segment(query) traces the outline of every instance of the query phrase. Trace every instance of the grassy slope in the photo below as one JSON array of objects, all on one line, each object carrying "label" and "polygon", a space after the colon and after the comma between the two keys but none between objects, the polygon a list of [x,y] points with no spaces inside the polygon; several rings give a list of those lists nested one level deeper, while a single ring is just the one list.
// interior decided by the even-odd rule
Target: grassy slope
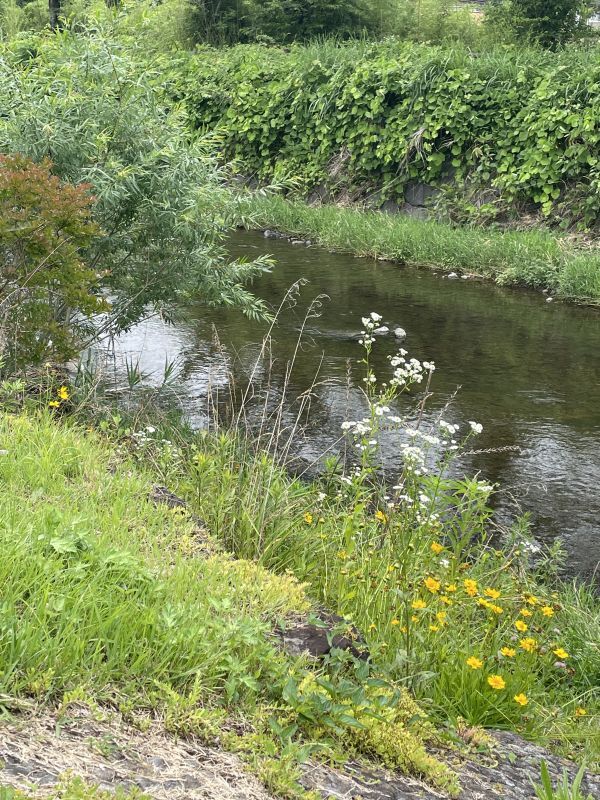
[{"label": "grassy slope", "polygon": [[[292,573],[331,609],[352,618],[364,633],[379,668],[392,679],[404,681],[444,721],[464,718],[471,724],[515,729],[539,741],[559,745],[565,754],[584,756],[589,764],[600,764],[600,742],[598,681],[600,677],[600,611],[594,591],[582,585],[563,583],[528,566],[526,527],[515,531],[515,542],[501,550],[485,535],[488,528],[475,481],[441,482],[427,478],[408,489],[414,503],[374,514],[387,504],[377,491],[358,491],[334,479],[321,485],[292,480],[261,453],[240,449],[228,438],[199,437],[192,464],[181,473],[181,489],[217,535],[239,556],[254,559],[281,574]],[[440,508],[456,508],[458,513],[440,525],[435,519],[415,520],[421,492],[435,493]],[[487,678],[499,673],[507,685],[499,692],[490,687]],[[567,651],[566,665],[556,667],[561,646]],[[523,707],[513,698],[524,692],[529,702]],[[468,665],[473,656],[482,662],[476,670]]]},{"label": "grassy slope", "polygon": [[257,196],[251,200],[253,222],[258,226],[275,228],[283,232],[309,238],[323,246],[361,256],[367,256],[448,271],[455,270],[491,279],[500,284],[514,284],[548,289],[557,296],[578,301],[595,303],[600,301],[600,256],[597,251],[576,249],[564,239],[544,230],[502,232],[477,228],[458,227],[438,222],[416,220],[404,215],[389,215],[330,205],[312,207],[300,202],[290,202],[278,196]]},{"label": "grassy slope", "polygon": [[[305,746],[321,739],[333,713],[340,716],[327,733],[346,751],[376,755],[382,739],[387,763],[424,776],[438,787],[455,787],[454,772],[424,751],[432,728],[419,722],[422,717],[414,702],[402,694],[387,710],[385,720],[369,717],[371,702],[380,708],[379,689],[371,696],[344,668],[337,691],[337,712],[315,682],[315,670],[302,659],[290,659],[276,648],[271,632],[279,620],[310,608],[302,586],[292,577],[275,575],[252,561],[236,560],[220,552],[207,557],[205,544],[187,513],[154,505],[147,499],[154,475],[102,441],[95,433],[67,422],[59,424],[46,412],[0,416],[0,625],[0,699],[10,708],[11,698],[28,697],[54,705],[74,701],[110,703],[135,722],[151,711],[161,716],[168,730],[181,734],[194,734],[242,752],[271,790],[285,798],[304,796],[296,783],[298,762],[306,758]],[[273,733],[270,720],[278,717],[302,736],[298,745]],[[348,715],[369,715],[362,741]],[[223,724],[232,717],[242,724],[230,730]]]},{"label": "grassy slope", "polygon": [[[198,682],[205,690],[243,701],[274,680],[281,666],[265,636],[271,622],[281,613],[307,605],[300,587],[290,581],[277,579],[256,567],[219,557],[207,559],[190,557],[197,545],[192,522],[163,507],[154,507],[147,499],[152,477],[127,463],[111,462],[111,453],[91,434],[56,425],[49,417],[4,416],[0,422],[0,440],[7,453],[0,457],[0,538],[3,556],[0,566],[2,639],[0,645],[0,692],[8,695],[28,693],[50,700],[77,686],[93,687],[95,696],[108,698],[123,689],[137,705],[152,704],[152,693],[162,684],[183,692]],[[246,674],[256,675],[255,689],[243,684]]]}]

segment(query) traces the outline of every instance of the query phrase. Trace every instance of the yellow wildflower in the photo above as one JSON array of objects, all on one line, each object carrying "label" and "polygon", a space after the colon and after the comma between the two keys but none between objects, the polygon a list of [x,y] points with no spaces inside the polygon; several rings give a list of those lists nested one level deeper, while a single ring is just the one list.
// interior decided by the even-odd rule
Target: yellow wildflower
[{"label": "yellow wildflower", "polygon": [[579,718],[587,715],[587,711],[585,708],[581,707],[577,707],[575,710],[575,716]]},{"label": "yellow wildflower", "polygon": [[369,626],[369,630],[372,631],[376,630],[377,628],[377,626],[373,623],[372,622]]},{"label": "yellow wildflower", "polygon": [[441,585],[440,581],[430,576],[425,579],[424,583],[426,587],[431,593],[435,593],[439,592]]},{"label": "yellow wildflower", "polygon": [[392,619],[390,624],[393,626],[397,626],[400,625],[400,621],[398,619],[394,618],[395,619]]},{"label": "yellow wildflower", "polygon": [[456,584],[452,583],[446,585],[446,591],[450,593],[453,593],[457,591],[457,587]]},{"label": "yellow wildflower", "polygon": [[430,547],[431,551],[436,554],[439,554],[444,550],[444,546],[437,542],[433,542]]},{"label": "yellow wildflower", "polygon": [[430,631],[435,632],[439,631],[439,626],[431,624],[430,626],[429,624],[429,629]]},{"label": "yellow wildflower", "polygon": [[527,637],[520,640],[519,643],[520,647],[527,652],[533,653],[537,648],[537,641],[531,637]]},{"label": "yellow wildflower", "polygon": [[446,622],[447,612],[445,611],[440,611],[436,613],[436,618],[441,624],[445,624]]},{"label": "yellow wildflower", "polygon": [[545,617],[550,617],[554,616],[554,609],[550,606],[544,606],[541,608],[541,612]]},{"label": "yellow wildflower", "polygon": [[525,596],[525,600],[528,604],[533,605],[537,605],[539,602],[538,598],[532,595]]},{"label": "yellow wildflower", "polygon": [[532,616],[532,612],[525,608],[524,608],[519,611],[520,615],[524,617],[530,617]]},{"label": "yellow wildflower", "polygon": [[446,595],[440,595],[440,601],[445,604],[448,605],[452,605],[453,601]]},{"label": "yellow wildflower", "polygon": [[495,690],[500,690],[504,689],[506,685],[504,679],[499,675],[490,675],[487,680],[488,684]]},{"label": "yellow wildflower", "polygon": [[55,400],[53,400],[48,403],[48,404],[49,407],[53,408],[57,408],[60,406],[60,402]]},{"label": "yellow wildflower", "polygon": [[559,647],[552,651],[557,657],[563,660],[569,658],[569,653],[561,647]]},{"label": "yellow wildflower", "polygon": [[500,651],[503,656],[508,657],[514,657],[516,654],[516,650],[513,648],[508,647],[504,646],[506,647],[502,647]]},{"label": "yellow wildflower", "polygon": [[516,695],[515,695],[513,699],[517,703],[521,706],[525,706],[527,705],[529,701],[527,697],[524,693],[520,693]]},{"label": "yellow wildflower", "polygon": [[313,522],[313,516],[311,513],[307,512],[304,515],[304,519],[307,525],[311,525]]},{"label": "yellow wildflower", "polygon": [[416,615],[412,615],[411,618],[411,622],[416,623],[419,621],[419,617]]},{"label": "yellow wildflower", "polygon": [[415,599],[417,600],[413,601],[411,605],[413,609],[417,610],[421,610],[426,608],[427,606],[424,600],[420,599]]},{"label": "yellow wildflower", "polygon": [[471,655],[466,661],[466,663],[471,669],[476,670],[480,669],[483,665],[483,661]]},{"label": "yellow wildflower", "polygon": [[519,619],[515,622],[515,627],[518,631],[523,632],[527,631],[528,627],[526,623]]},{"label": "yellow wildflower", "polygon": [[387,522],[387,518],[386,514],[382,511],[381,510],[377,510],[374,515],[377,520],[383,523]]},{"label": "yellow wildflower", "polygon": [[496,599],[500,598],[501,594],[498,590],[489,587],[484,590],[484,594],[492,599]]},{"label": "yellow wildflower", "polygon": [[407,627],[408,626],[403,625],[398,629],[402,632],[400,633],[406,634],[408,630]]},{"label": "yellow wildflower", "polygon": [[491,604],[490,608],[493,612],[494,613],[499,615],[499,614],[503,613],[503,608],[497,605],[496,605]]},{"label": "yellow wildflower", "polygon": [[477,593],[477,584],[475,580],[469,579],[464,579],[464,587],[466,592],[470,597],[474,597]]},{"label": "yellow wildflower", "polygon": [[57,393],[60,400],[68,400],[69,398],[69,393],[67,387],[63,385],[58,389]]}]

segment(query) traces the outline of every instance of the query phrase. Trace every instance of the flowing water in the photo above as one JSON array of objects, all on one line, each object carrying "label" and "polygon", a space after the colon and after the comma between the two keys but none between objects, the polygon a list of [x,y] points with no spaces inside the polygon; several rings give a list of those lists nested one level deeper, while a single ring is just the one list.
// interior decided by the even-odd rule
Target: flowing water
[{"label": "flowing water", "polygon": [[[540,540],[551,541],[560,535],[568,555],[569,572],[591,576],[600,558],[600,313],[593,309],[546,302],[545,294],[505,289],[470,280],[450,280],[425,269],[408,268],[263,238],[259,233],[238,233],[230,240],[231,254],[251,258],[263,253],[273,253],[278,266],[254,284],[254,292],[276,307],[292,284],[300,278],[307,279],[294,305],[285,307],[275,328],[268,363],[263,360],[255,376],[274,407],[285,393],[283,420],[293,424],[303,394],[313,385],[308,423],[296,446],[296,455],[309,465],[329,448],[337,449],[342,420],[361,418],[364,407],[361,391],[360,346],[351,338],[361,327],[360,317],[376,310],[391,327],[401,326],[408,334],[403,344],[411,356],[436,361],[428,414],[435,417],[460,386],[445,418],[462,426],[475,419],[485,425],[476,447],[497,451],[464,457],[457,468],[467,474],[477,471],[503,489],[496,499],[499,517],[506,519],[515,513],[515,503],[531,514],[534,533]],[[213,310],[197,305],[187,310],[185,321],[171,327],[155,319],[137,327],[117,342],[117,359],[138,358],[141,367],[160,376],[166,358],[180,360],[189,416],[200,426],[206,421],[206,395],[217,387],[225,388],[231,373],[241,378],[252,371],[267,325],[253,322],[230,310]],[[389,374],[388,356],[399,347],[392,335],[377,340],[372,363],[377,374]],[[297,350],[298,333],[311,300],[323,294],[319,316],[306,320],[307,334]],[[392,471],[398,457],[393,438],[383,453],[387,468]],[[294,358],[293,371],[287,375],[285,366]]]}]

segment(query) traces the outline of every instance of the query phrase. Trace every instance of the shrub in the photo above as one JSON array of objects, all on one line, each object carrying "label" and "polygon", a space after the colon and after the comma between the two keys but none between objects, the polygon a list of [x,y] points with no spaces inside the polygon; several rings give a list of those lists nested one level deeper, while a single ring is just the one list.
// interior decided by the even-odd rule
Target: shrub
[{"label": "shrub", "polygon": [[77,187],[65,183],[50,174],[49,161],[37,165],[22,156],[0,157],[0,266],[2,277],[0,289],[0,358],[4,367],[13,369],[28,363],[51,359],[64,359],[74,354],[81,343],[81,338],[90,327],[86,322],[92,314],[107,306],[96,292],[98,281],[95,272],[87,267],[82,259],[82,251],[88,248],[100,230],[91,220],[92,199],[85,185]]}]

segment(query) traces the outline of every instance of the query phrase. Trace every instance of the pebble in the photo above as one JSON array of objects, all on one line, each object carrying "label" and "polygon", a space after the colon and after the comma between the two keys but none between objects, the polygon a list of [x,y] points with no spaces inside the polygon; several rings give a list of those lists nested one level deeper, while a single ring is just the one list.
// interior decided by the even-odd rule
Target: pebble
[{"label": "pebble", "polygon": [[546,300],[547,303],[549,303],[553,302],[553,298],[551,297],[547,297]]},{"label": "pebble", "polygon": [[402,339],[406,338],[407,334],[405,330],[400,327],[398,327],[394,329],[394,336],[398,339]]},{"label": "pebble", "polygon": [[460,276],[455,272],[452,272],[447,275],[448,280],[449,279],[456,279]]}]

